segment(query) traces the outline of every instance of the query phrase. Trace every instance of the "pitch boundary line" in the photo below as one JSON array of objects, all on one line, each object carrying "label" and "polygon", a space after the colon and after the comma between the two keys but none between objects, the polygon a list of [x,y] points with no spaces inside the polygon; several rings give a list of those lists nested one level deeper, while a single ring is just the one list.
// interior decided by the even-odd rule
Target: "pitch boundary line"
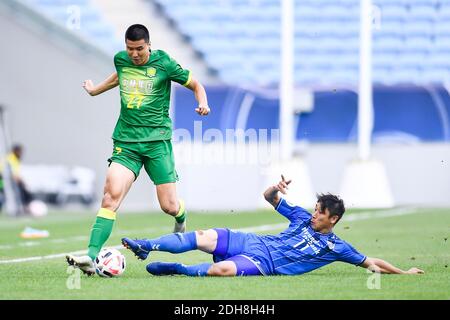
[{"label": "pitch boundary line", "polygon": [[[28,247],[37,246],[54,243],[64,243],[72,241],[85,241],[90,238],[87,236],[70,236],[72,237],[51,239],[31,240],[22,243],[16,244],[12,244],[0,245],[0,250],[8,250],[13,249],[16,247]],[[119,235],[126,235],[133,234],[139,232],[153,232],[158,231],[171,230],[168,228],[145,228],[147,229],[124,230],[119,231],[114,234]]]},{"label": "pitch boundary line", "polygon": [[[362,212],[349,215],[343,217],[343,221],[347,222],[380,218],[399,216],[414,214],[421,212],[416,208],[399,208],[397,209],[384,210],[376,211]],[[0,260],[0,264],[6,264],[26,262],[33,261],[45,260],[64,257],[68,254],[72,254],[77,255],[82,254],[86,254],[88,250],[81,250],[77,251],[41,256],[29,257],[12,259],[8,260]],[[276,224],[264,225],[242,228],[232,229],[236,231],[247,232],[252,232],[267,231],[281,229],[286,228],[287,223],[280,223]],[[110,248],[114,248],[120,250],[124,248],[121,244],[117,246],[107,247]]]}]

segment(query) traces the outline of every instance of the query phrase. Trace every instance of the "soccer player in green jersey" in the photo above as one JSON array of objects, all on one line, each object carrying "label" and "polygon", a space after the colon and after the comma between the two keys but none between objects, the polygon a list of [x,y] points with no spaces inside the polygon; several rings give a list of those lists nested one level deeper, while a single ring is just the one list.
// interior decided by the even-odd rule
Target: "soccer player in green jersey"
[{"label": "soccer player in green jersey", "polygon": [[161,209],[175,218],[174,232],[184,232],[186,227],[186,213],[183,201],[178,199],[175,183],[178,179],[175,167],[171,141],[172,131],[172,122],[169,116],[171,81],[177,82],[192,90],[199,105],[195,110],[199,115],[206,115],[210,112],[204,87],[192,76],[190,71],[183,68],[163,50],[151,50],[148,29],[142,25],[136,24],[129,27],[125,34],[126,50],[115,54],[114,61],[116,72],[98,85],[94,85],[91,80],[86,80],[83,84],[84,89],[93,97],[117,86],[120,88],[121,112],[112,136],[114,147],[109,163],[101,206],[91,231],[87,256],[66,255],[69,264],[78,267],[87,274],[95,273],[93,262],[104,244],[110,236],[116,216],[116,212],[131,186],[138,176],[142,166],[156,186],[157,195]]}]

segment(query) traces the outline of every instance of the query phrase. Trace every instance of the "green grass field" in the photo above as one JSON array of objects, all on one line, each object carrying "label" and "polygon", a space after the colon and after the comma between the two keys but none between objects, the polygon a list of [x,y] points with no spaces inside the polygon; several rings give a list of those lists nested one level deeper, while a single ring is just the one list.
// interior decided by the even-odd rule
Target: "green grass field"
[{"label": "green grass field", "polygon": [[[68,289],[67,282],[74,284],[75,274],[69,274],[63,254],[67,252],[78,251],[86,248],[90,229],[95,215],[83,213],[51,212],[47,217],[39,219],[0,217],[0,299],[153,299],[188,300],[297,299],[450,299],[450,239],[450,209],[402,209],[402,211],[391,210],[392,216],[381,217],[384,212],[372,211],[367,212],[349,211],[335,229],[335,233],[366,255],[382,258],[404,269],[415,266],[424,269],[426,274],[418,276],[398,275],[381,275],[380,289],[369,289],[367,283],[375,283],[365,269],[342,263],[335,263],[301,276],[289,276],[217,278],[194,278],[183,276],[155,277],[148,274],[145,269],[147,261],[179,261],[188,264],[212,261],[210,256],[201,252],[191,252],[179,255],[159,252],[152,253],[148,260],[144,262],[138,260],[126,250],[122,250],[127,258],[127,268],[122,277],[109,279],[81,276],[78,288]],[[188,226],[189,230],[217,227],[227,227],[235,229],[266,226],[264,233],[277,233],[281,231],[280,224],[285,223],[285,219],[274,211],[263,210],[258,212],[190,213]],[[156,237],[172,231],[172,219],[160,213],[132,213],[120,215],[107,246],[119,246],[121,237]],[[35,240],[24,240],[18,236],[25,226],[49,230],[50,238]],[[15,262],[10,260],[43,256],[35,260]]]}]

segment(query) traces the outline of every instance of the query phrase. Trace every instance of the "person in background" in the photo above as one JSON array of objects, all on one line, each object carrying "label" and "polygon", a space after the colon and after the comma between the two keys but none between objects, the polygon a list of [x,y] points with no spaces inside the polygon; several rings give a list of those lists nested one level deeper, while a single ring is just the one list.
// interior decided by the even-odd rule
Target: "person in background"
[{"label": "person in background", "polygon": [[[20,200],[26,211],[29,205],[33,199],[32,195],[27,188],[21,174],[21,160],[23,156],[24,150],[23,146],[20,144],[14,144],[11,149],[6,158],[6,163],[9,167],[12,177],[12,181],[18,192]],[[3,162],[0,166],[0,194],[1,192],[0,209],[4,203],[5,199],[4,184],[4,176],[5,165]]]}]

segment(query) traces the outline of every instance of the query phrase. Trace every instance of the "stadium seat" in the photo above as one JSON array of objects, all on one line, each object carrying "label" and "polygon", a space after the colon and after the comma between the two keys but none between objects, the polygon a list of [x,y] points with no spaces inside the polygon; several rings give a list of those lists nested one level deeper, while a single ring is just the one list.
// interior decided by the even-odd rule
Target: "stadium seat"
[{"label": "stadium seat", "polygon": [[431,22],[436,20],[437,13],[437,9],[434,5],[430,3],[431,4],[410,4],[409,14],[408,15],[408,19],[417,21],[420,20],[430,21]]},{"label": "stadium seat", "polygon": [[[112,54],[116,52],[119,47],[117,38],[115,37],[114,28],[103,20],[101,14],[96,7],[92,6],[90,0],[26,0],[28,4],[48,18],[61,25],[67,27],[75,33],[83,36],[85,40],[89,41],[95,46],[99,46],[104,50]],[[72,11],[73,8],[79,10],[79,19],[74,20],[72,26],[71,16],[77,11]]]},{"label": "stadium seat", "polygon": [[[426,36],[410,36],[405,39],[405,45],[404,49],[409,52],[414,52],[419,53],[417,52],[425,53],[429,52],[432,48],[433,44],[434,44],[431,38]],[[420,60],[415,61],[419,63]]]},{"label": "stadium seat", "polygon": [[392,82],[391,73],[392,75],[392,70],[391,66],[383,65],[385,66],[379,65],[374,65],[372,73],[372,80],[375,85],[384,84],[391,84]]},{"label": "stadium seat", "polygon": [[382,18],[382,19],[387,18],[394,20],[394,19],[400,21],[404,20],[407,17],[408,13],[407,7],[405,5],[397,3],[385,3],[380,7]]},{"label": "stadium seat", "polygon": [[[279,1],[271,0],[232,0],[228,1],[214,0],[158,0],[168,16],[181,26],[181,21],[189,26],[178,29],[190,39],[195,49],[204,55],[207,63],[220,74],[229,79],[235,76],[233,68],[239,69],[236,65],[249,65],[245,75],[239,77],[242,81],[260,83],[260,79],[262,59],[258,58],[264,52],[264,58],[272,62],[264,68],[265,79],[275,79],[280,67],[280,20],[281,6]],[[450,43],[447,39],[450,35],[450,3],[442,0],[374,0],[373,4],[379,8],[381,20],[378,28],[373,29],[373,42],[374,80],[393,84],[397,79],[402,83],[408,80],[407,73],[412,72],[410,79],[418,79],[420,74],[426,73],[423,58],[433,54],[444,55],[450,53]],[[319,85],[335,81],[339,83],[348,79],[345,72],[354,73],[358,63],[359,41],[359,16],[360,4],[358,0],[304,0],[295,2],[295,44],[296,82]],[[444,68],[442,72],[432,71],[433,76],[446,74]],[[233,56],[232,60],[224,57],[225,55]],[[317,74],[328,74],[318,78]]]},{"label": "stadium seat", "polygon": [[[391,20],[383,16],[380,23],[379,29],[375,29],[373,32],[374,37],[386,37],[384,36],[390,37],[394,36],[396,37],[400,37],[404,36],[404,32],[403,25],[404,27],[404,22],[400,20]],[[358,31],[359,33],[359,28]]]},{"label": "stadium seat", "polygon": [[381,51],[390,53],[395,52],[399,52],[403,47],[405,43],[403,39],[398,37],[381,37],[379,38],[374,38],[374,40],[373,47],[378,49]]},{"label": "stadium seat", "polygon": [[437,20],[440,22],[448,21],[448,20],[450,17],[450,3],[446,2],[443,2],[440,6],[437,11]]}]

